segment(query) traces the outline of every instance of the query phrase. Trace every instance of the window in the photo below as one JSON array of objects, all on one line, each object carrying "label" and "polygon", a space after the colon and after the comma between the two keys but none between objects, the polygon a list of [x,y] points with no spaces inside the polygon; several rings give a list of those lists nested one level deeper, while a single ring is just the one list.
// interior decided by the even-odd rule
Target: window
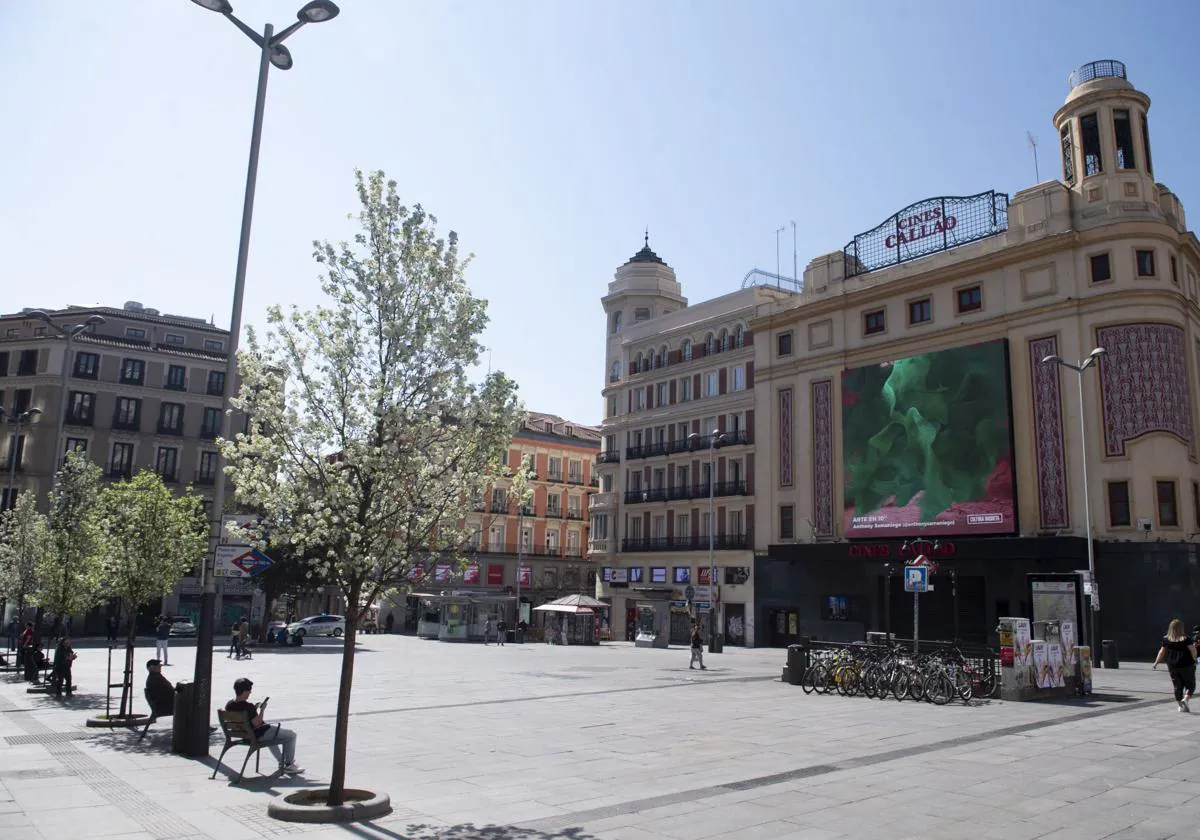
[{"label": "window", "polygon": [[222,340],[210,339],[204,339],[203,346],[204,350],[218,352],[224,351],[224,343]]},{"label": "window", "polygon": [[693,346],[690,339],[685,339],[681,344],[681,357],[683,361],[690,361],[693,357]]},{"label": "window", "polygon": [[621,362],[618,360],[612,362],[609,378],[609,382],[616,382],[620,381]]},{"label": "window", "polygon": [[551,481],[563,481],[562,462],[562,458],[558,457],[550,457],[548,463],[548,476]]},{"label": "window", "polygon": [[16,488],[6,488],[0,489],[0,511],[8,510],[14,508],[18,499],[20,491]]},{"label": "window", "polygon": [[912,325],[929,322],[931,319],[931,300],[928,298],[909,302],[909,323]]},{"label": "window", "polygon": [[653,583],[662,584],[667,582],[667,567],[650,567],[650,582]]},{"label": "window", "polygon": [[734,337],[734,346],[737,348],[743,348],[745,345],[745,330],[740,324],[735,328]]},{"label": "window", "polygon": [[745,365],[737,365],[732,368],[733,380],[732,391],[741,391],[746,389],[746,369]]},{"label": "window", "polygon": [[1069,120],[1062,130],[1060,136],[1064,178],[1065,183],[1072,185],[1075,180],[1075,167],[1073,155],[1073,145],[1072,124]]},{"label": "window", "polygon": [[579,496],[571,495],[568,498],[567,517],[573,519],[579,519],[581,516],[581,501]]},{"label": "window", "polygon": [[886,329],[886,311],[881,309],[864,313],[864,334],[869,335],[883,333]]},{"label": "window", "polygon": [[684,466],[677,467],[675,472],[676,486],[680,488],[687,488],[689,485],[689,480],[690,472],[688,467]]},{"label": "window", "polygon": [[692,388],[693,380],[691,376],[682,378],[679,382],[679,388],[678,393],[680,402],[692,401],[693,397]]},{"label": "window", "polygon": [[1152,163],[1148,130],[1148,123],[1146,115],[1140,112],[1140,123],[1143,142],[1143,146],[1146,158],[1146,169],[1147,173],[1152,175]]},{"label": "window", "polygon": [[718,392],[719,377],[717,371],[712,371],[705,374],[704,396],[709,397],[716,396]]},{"label": "window", "polygon": [[612,320],[612,326],[611,330],[613,334],[617,334],[621,332],[622,324],[622,313],[618,311],[613,313]]},{"label": "window", "polygon": [[656,395],[655,406],[664,406],[669,404],[669,384],[666,382],[659,382],[656,387]]},{"label": "window", "polygon": [[781,333],[777,337],[777,356],[787,356],[792,354],[792,332]]},{"label": "window", "polygon": [[1176,483],[1172,481],[1156,481],[1156,496],[1158,523],[1159,527],[1179,527],[1176,494]]},{"label": "window", "polygon": [[730,349],[730,336],[726,329],[721,329],[719,336],[720,350],[723,352]]},{"label": "window", "polygon": [[94,418],[95,395],[90,393],[76,392],[70,392],[68,400],[67,422],[86,425],[91,425]]},{"label": "window", "polygon": [[1112,279],[1111,274],[1110,257],[1108,253],[1092,255],[1089,259],[1090,281],[1094,283],[1104,282]]},{"label": "window", "polygon": [[210,451],[205,451],[200,454],[199,467],[197,474],[197,483],[210,484],[214,482],[218,466],[218,453]]},{"label": "window", "polygon": [[676,584],[686,584],[690,582],[691,576],[691,566],[679,567],[677,566],[673,568],[673,582]]},{"label": "window", "polygon": [[1200,482],[1192,481],[1193,518],[1194,525],[1200,528]]},{"label": "window", "polygon": [[1170,279],[1172,283],[1178,286],[1179,284],[1177,269],[1177,258],[1173,255],[1169,255],[1169,269]]},{"label": "window", "polygon": [[22,350],[19,358],[17,375],[19,376],[36,374],[38,361],[38,351],[35,349]]},{"label": "window", "polygon": [[75,364],[73,372],[73,376],[77,378],[96,379],[98,376],[98,371],[100,358],[98,354],[87,352],[76,352]]},{"label": "window", "polygon": [[779,510],[779,529],[780,539],[794,539],[794,505],[782,505]]},{"label": "window", "polygon": [[138,340],[144,340],[147,334],[145,329],[141,328],[126,327],[125,332],[125,337],[128,338]]},{"label": "window", "polygon": [[745,534],[744,525],[744,512],[740,511],[732,511],[728,513],[728,529],[727,533],[732,536],[741,536]]},{"label": "window", "polygon": [[134,443],[114,443],[112,449],[112,457],[106,473],[110,478],[127,478],[131,476],[134,462]]},{"label": "window", "polygon": [[1085,177],[1100,174],[1103,170],[1100,136],[1097,115],[1093,113],[1080,117],[1081,140],[1083,151]]},{"label": "window", "polygon": [[651,316],[651,310],[647,307],[639,307],[634,309],[634,316],[635,322],[638,322],[648,320]]},{"label": "window", "polygon": [[657,540],[665,539],[667,535],[666,526],[666,517],[661,515],[653,517],[652,524],[652,537]]},{"label": "window", "polygon": [[1132,524],[1129,494],[1129,486],[1127,481],[1112,481],[1107,484],[1109,523],[1111,527],[1128,527]]},{"label": "window", "polygon": [[716,352],[716,341],[713,334],[709,333],[706,337],[705,342],[706,354],[712,354]]},{"label": "window", "polygon": [[702,512],[700,518],[700,536],[707,538],[710,534],[711,520],[711,514],[707,512]]},{"label": "window", "polygon": [[850,617],[849,600],[847,596],[841,595],[824,596],[821,600],[822,608],[822,620],[831,621],[847,621]]},{"label": "window", "polygon": [[8,375],[9,357],[10,355],[8,351],[0,352],[0,377],[5,377]]},{"label": "window", "polygon": [[507,491],[503,488],[496,488],[492,490],[491,509],[492,512],[506,512],[508,507],[507,500]]},{"label": "window", "polygon": [[203,413],[202,424],[200,437],[210,439],[215,438],[220,434],[221,428],[221,409],[213,407],[205,407]]},{"label": "window", "polygon": [[568,479],[573,483],[582,483],[583,479],[582,472],[582,462],[577,460],[571,460],[568,464]]},{"label": "window", "polygon": [[13,396],[12,411],[15,414],[19,414],[25,411],[30,407],[32,398],[32,389],[29,388],[15,389]]},{"label": "window", "polygon": [[615,417],[618,413],[618,408],[617,397],[614,395],[610,395],[608,399],[608,410],[607,417]]},{"label": "window", "polygon": [[184,405],[176,403],[165,402],[161,404],[158,426],[158,433],[177,434],[182,434],[183,428],[183,419]]},{"label": "window", "polygon": [[685,538],[690,538],[690,515],[686,514],[676,515],[675,531],[676,535]]},{"label": "window", "polygon": [[1113,114],[1114,137],[1116,148],[1116,165],[1118,169],[1135,169],[1134,149],[1130,113],[1127,109],[1114,109]]},{"label": "window", "polygon": [[1151,277],[1155,276],[1155,270],[1154,251],[1140,249],[1135,251],[1135,255],[1137,275],[1141,277]]},{"label": "window", "polygon": [[158,447],[155,466],[156,473],[166,482],[175,482],[178,477],[178,449],[173,447]]},{"label": "window", "polygon": [[185,391],[187,387],[186,382],[186,367],[181,365],[168,365],[166,381],[164,387],[171,390]]},{"label": "window", "polygon": [[145,366],[143,360],[131,359],[122,359],[120,378],[122,384],[142,385],[144,381]]},{"label": "window", "polygon": [[224,371],[214,370],[208,371],[207,386],[207,394],[215,396],[224,396],[225,382],[226,375]]},{"label": "window", "polygon": [[123,398],[118,398],[113,421],[113,430],[140,431],[140,415],[141,399]]},{"label": "window", "polygon": [[4,466],[4,470],[11,470],[14,466],[14,455],[15,457],[15,467],[18,471],[23,469],[26,437],[24,434],[19,435],[11,434],[7,437],[7,445]]},{"label": "window", "polygon": [[979,311],[982,307],[982,291],[980,286],[974,286],[958,290],[957,295],[957,302],[958,312],[961,314],[975,311]]},{"label": "window", "polygon": [[640,411],[646,409],[646,389],[640,387],[635,389],[634,390],[634,411]]},{"label": "window", "polygon": [[88,450],[89,441],[85,438],[77,438],[67,437],[65,444],[65,453],[75,452],[86,453]]},{"label": "window", "polygon": [[6,328],[6,338],[14,338],[18,337],[19,333],[19,328]]},{"label": "window", "polygon": [[170,333],[166,333],[164,337],[165,344],[181,346],[185,344],[185,337],[182,335]]}]

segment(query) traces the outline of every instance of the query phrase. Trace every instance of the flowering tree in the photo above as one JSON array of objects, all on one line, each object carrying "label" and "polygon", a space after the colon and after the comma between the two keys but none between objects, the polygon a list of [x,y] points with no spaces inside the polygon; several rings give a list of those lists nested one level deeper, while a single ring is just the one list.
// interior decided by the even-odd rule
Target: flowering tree
[{"label": "flowering tree", "polygon": [[36,493],[20,493],[15,507],[0,513],[0,598],[16,603],[18,620],[20,619],[29,598],[37,589],[37,569],[49,547],[47,519],[38,511]]},{"label": "flowering tree", "polygon": [[80,451],[71,451],[58,474],[50,498],[49,527],[49,546],[37,565],[39,608],[50,612],[55,617],[54,632],[57,636],[66,618],[94,607],[101,599],[103,564],[101,554],[101,532],[99,512],[101,468]]},{"label": "flowering tree", "polygon": [[[208,547],[206,516],[198,497],[189,492],[175,496],[154,472],[145,469],[129,480],[111,485],[102,492],[98,511],[101,531],[100,547],[105,594],[121,598],[125,612],[133,617],[139,607],[169,593],[180,579],[203,560]],[[125,716],[129,708],[136,627],[131,619],[126,642],[126,660],[119,715]]]},{"label": "flowering tree", "polygon": [[498,372],[475,384],[468,378],[483,349],[478,339],[487,322],[486,302],[473,296],[466,285],[455,233],[439,239],[435,219],[418,206],[402,206],[394,184],[381,173],[356,173],[360,230],[349,244],[315,243],[315,260],[325,268],[322,284],[328,303],[308,312],[268,310],[268,332],[261,341],[252,331],[239,361],[244,382],[234,406],[252,418],[247,432],[220,444],[239,501],[264,513],[271,541],[309,559],[311,574],[338,585],[345,601],[346,617],[329,805],[343,805],[348,727],[356,635],[363,609],[384,594],[406,588],[414,569],[423,568],[431,555],[460,557],[469,498],[499,469],[520,417],[514,382]]}]

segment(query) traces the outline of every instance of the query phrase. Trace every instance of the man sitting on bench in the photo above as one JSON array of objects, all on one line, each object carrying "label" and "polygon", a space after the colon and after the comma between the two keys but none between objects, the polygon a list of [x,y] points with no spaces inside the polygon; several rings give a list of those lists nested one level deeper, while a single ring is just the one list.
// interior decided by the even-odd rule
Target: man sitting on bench
[{"label": "man sitting on bench", "polygon": [[146,666],[148,672],[145,687],[150,699],[153,714],[157,717],[172,716],[175,698],[175,690],[172,684],[161,672],[162,664],[160,660],[155,658],[147,661]]},{"label": "man sitting on bench", "polygon": [[279,762],[280,772],[290,775],[298,775],[304,772],[303,768],[297,766],[294,759],[295,753],[296,733],[277,724],[266,724],[262,714],[269,698],[260,704],[252,704],[249,699],[253,684],[251,680],[243,677],[235,681],[234,686],[236,697],[226,703],[226,711],[239,711],[248,713],[251,725],[260,744],[267,747]]}]

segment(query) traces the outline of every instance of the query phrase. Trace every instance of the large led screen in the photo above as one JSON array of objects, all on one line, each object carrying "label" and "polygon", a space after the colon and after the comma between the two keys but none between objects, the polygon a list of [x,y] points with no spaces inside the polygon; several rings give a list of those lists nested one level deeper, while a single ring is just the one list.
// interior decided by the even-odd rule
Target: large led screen
[{"label": "large led screen", "polygon": [[1001,339],[843,371],[842,382],[843,408],[842,415],[845,536],[849,538],[911,538],[1015,533],[1016,528],[1007,340]]}]

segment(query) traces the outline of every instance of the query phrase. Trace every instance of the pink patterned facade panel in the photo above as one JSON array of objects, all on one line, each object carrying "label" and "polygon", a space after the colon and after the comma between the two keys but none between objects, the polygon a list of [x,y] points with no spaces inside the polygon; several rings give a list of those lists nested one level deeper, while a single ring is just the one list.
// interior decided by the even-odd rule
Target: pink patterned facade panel
[{"label": "pink patterned facade panel", "polygon": [[1066,468],[1061,380],[1061,368],[1056,364],[1042,364],[1042,358],[1058,354],[1057,337],[1051,336],[1029,340],[1029,354],[1032,386],[1033,434],[1038,486],[1040,523],[1041,529],[1064,529],[1069,527],[1068,478]]},{"label": "pink patterned facade panel", "polygon": [[780,487],[793,487],[794,476],[793,465],[793,411],[792,388],[787,388],[779,390],[779,443],[778,450]]},{"label": "pink patterned facade panel", "polygon": [[1099,374],[1103,411],[1105,451],[1108,456],[1124,456],[1127,443],[1147,433],[1162,432],[1174,435],[1188,446],[1189,453],[1194,454],[1193,424],[1188,373],[1186,339],[1182,328],[1166,324],[1141,323],[1106,327],[1097,330],[1098,346],[1105,348],[1108,354],[1100,359]]},{"label": "pink patterned facade panel", "polygon": [[817,537],[832,537],[834,533],[833,424],[833,384],[831,380],[823,380],[811,384],[812,408],[812,439],[814,507],[814,532]]}]

